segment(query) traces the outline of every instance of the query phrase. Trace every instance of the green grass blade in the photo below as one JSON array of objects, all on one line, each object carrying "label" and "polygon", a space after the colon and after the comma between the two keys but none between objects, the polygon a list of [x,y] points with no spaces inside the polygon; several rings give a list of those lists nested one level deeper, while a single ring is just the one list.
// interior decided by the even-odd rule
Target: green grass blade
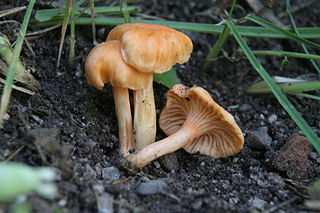
[{"label": "green grass blade", "polygon": [[12,90],[13,81],[16,71],[16,67],[19,60],[19,58],[27,28],[30,18],[32,11],[34,5],[36,0],[30,0],[28,6],[28,7],[26,12],[21,26],[20,33],[17,39],[14,49],[14,53],[11,61],[9,64],[8,71],[6,79],[6,84],[5,84],[1,98],[0,115],[0,129],[3,125],[3,121],[4,115],[7,110]]},{"label": "green grass blade", "polygon": [[70,45],[68,61],[69,65],[71,65],[72,66],[74,62],[75,52],[76,36],[76,32],[74,20],[75,20],[75,15],[74,15],[77,5],[75,4],[73,4],[70,16],[70,37],[69,42],[70,40]]},{"label": "green grass blade", "polygon": [[177,75],[175,70],[172,68],[171,70],[162,74],[154,74],[154,81],[160,84],[162,84],[168,88],[172,88],[173,85],[181,83],[180,82],[180,80]]},{"label": "green grass blade", "polygon": [[[39,22],[45,22],[49,21],[53,19],[61,21],[63,18],[65,13],[65,9],[61,8],[57,8],[53,9],[49,9],[37,10],[35,17],[35,19]],[[100,6],[102,7],[96,7],[94,8],[94,12],[95,14],[106,15],[114,15],[121,14],[121,11],[119,6],[105,7]],[[127,6],[127,11],[129,14],[136,13],[141,11],[140,7],[136,6]],[[80,15],[80,11],[84,11],[83,14],[84,15],[90,16],[91,12],[90,13],[90,8],[84,10],[84,8],[79,8],[79,11],[75,11],[75,16],[76,16]]]},{"label": "green grass blade", "polygon": [[253,50],[255,51],[251,51],[256,55],[268,55],[272,56],[287,57],[293,57],[298,58],[309,59],[320,60],[320,55],[316,55],[312,54],[301,53],[286,51],[278,51],[260,50]]},{"label": "green grass blade", "polygon": [[[228,28],[225,24],[222,32],[219,36],[216,43],[214,45],[207,56],[204,64],[203,65],[202,70],[207,70],[211,63],[213,58],[215,58],[219,53],[226,40],[228,39],[230,32],[229,28]],[[233,0],[231,8],[228,16],[228,20],[231,20],[233,11],[236,3],[236,0]]]},{"label": "green grass blade", "polygon": [[[299,31],[296,25],[292,14],[291,13],[291,5],[290,0],[286,0],[286,5],[287,11],[289,18],[291,24],[294,32],[297,36],[301,36],[300,35]],[[320,74],[320,69],[317,64],[313,59],[310,59],[310,61],[315,70]],[[301,46],[305,52],[305,53],[309,54],[309,52],[306,46],[302,43],[300,43]]]},{"label": "green grass blade", "polygon": [[286,29],[284,29],[273,24],[257,16],[250,14],[246,16],[247,19],[252,21],[266,28],[276,32],[281,33],[287,37],[287,38],[291,39],[300,43],[301,42],[307,45],[320,49],[320,45],[311,41],[305,39],[299,36],[298,36],[291,32]]},{"label": "green grass blade", "polygon": [[305,93],[296,93],[298,94],[294,94],[301,97],[305,97],[311,99],[313,99],[319,101],[320,100],[320,96],[313,95]]},{"label": "green grass blade", "polygon": [[60,63],[62,51],[63,46],[66,32],[69,22],[72,11],[74,9],[73,6],[73,0],[67,0],[65,5],[67,9],[66,8],[65,12],[62,25],[61,34],[59,49],[57,63],[56,67],[58,68]]},{"label": "green grass blade", "polygon": [[227,24],[231,32],[233,32],[234,37],[244,52],[251,64],[270,88],[274,95],[282,106],[287,112],[302,131],[306,136],[318,153],[320,153],[320,141],[317,136],[312,130],[311,128],[295,108],[290,102],[281,90],[277,86],[261,64],[254,55],[251,50],[248,46],[235,27],[235,26],[231,21],[227,21]]},{"label": "green grass blade", "polygon": [[[307,82],[301,82],[281,83],[277,83],[278,86],[282,92],[289,94],[293,94],[310,91],[319,90],[320,88],[320,81],[311,81]],[[251,94],[267,94],[272,93],[272,91],[265,81],[264,81],[251,85],[246,91],[246,93]]]},{"label": "green grass blade", "polygon": [[[132,23],[142,23],[157,24],[167,26],[178,30],[182,30],[198,32],[202,33],[221,34],[223,30],[224,26],[211,24],[197,23],[188,22],[166,21],[143,20],[143,19],[132,18]],[[288,38],[285,34],[273,31],[269,29],[263,27],[243,26],[236,26],[237,31],[239,32],[241,36],[247,37],[282,38]],[[300,36],[302,38],[311,39],[320,38],[320,27],[310,27],[308,28],[299,28]],[[95,19],[96,21],[96,25],[111,26],[122,24],[126,23],[123,18],[114,18],[110,17],[106,18],[104,17],[100,17]],[[76,25],[91,25],[91,18],[80,17],[75,20]],[[39,26],[51,26],[61,24],[61,19],[59,20],[55,20],[38,23]]]},{"label": "green grass blade", "polygon": [[120,0],[120,9],[125,21],[125,23],[131,23],[131,19],[129,13],[127,9],[128,5],[127,7],[127,0]]},{"label": "green grass blade", "polygon": [[96,31],[95,16],[95,7],[94,0],[89,0],[90,8],[90,14],[92,22],[91,23],[92,32],[93,44],[96,45],[99,43],[96,40]]}]

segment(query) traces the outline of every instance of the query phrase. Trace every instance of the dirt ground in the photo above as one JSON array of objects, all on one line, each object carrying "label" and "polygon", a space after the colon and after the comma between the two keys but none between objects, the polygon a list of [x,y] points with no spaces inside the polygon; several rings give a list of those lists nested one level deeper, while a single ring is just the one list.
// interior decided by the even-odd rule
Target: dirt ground
[{"label": "dirt ground", "polygon": [[[206,72],[200,70],[209,49],[217,39],[217,35],[185,32],[193,41],[194,49],[189,62],[175,67],[182,83],[188,86],[196,85],[205,88],[217,102],[232,114],[245,135],[245,145],[242,151],[235,156],[224,159],[215,159],[201,155],[192,155],[182,150],[157,160],[134,174],[123,169],[120,165],[118,133],[111,87],[107,85],[100,91],[88,85],[84,73],[84,62],[88,53],[93,46],[90,26],[81,26],[77,29],[76,57],[74,67],[67,66],[68,42],[65,46],[60,67],[56,70],[60,33],[59,29],[28,40],[35,55],[24,45],[21,58],[27,66],[33,68],[33,75],[39,80],[41,87],[35,95],[30,96],[14,90],[8,113],[10,117],[0,131],[0,160],[4,160],[13,153],[19,150],[12,160],[26,163],[33,166],[49,166],[57,168],[59,175],[57,182],[60,194],[52,201],[33,195],[28,198],[35,212],[159,212],[309,212],[303,202],[309,198],[305,188],[320,176],[320,157],[302,135],[299,129],[272,95],[249,96],[245,94],[245,88],[261,79],[245,58],[218,57]],[[158,1],[137,1],[135,5],[140,5],[145,14],[169,20],[208,23],[217,23],[221,14],[222,1]],[[313,79],[317,77],[308,61],[290,58],[288,66],[281,68],[281,57],[258,57],[270,74],[296,78]],[[289,95],[290,100],[319,135],[320,107],[318,101]],[[281,39],[260,39],[248,38],[247,42],[253,50],[271,50],[302,51],[296,43]],[[320,2],[315,1],[310,6],[299,8],[294,14],[298,26],[319,26],[320,21],[319,14]],[[165,103],[167,88],[154,82],[157,112],[158,116]],[[274,11],[284,25],[290,26],[287,17],[282,15],[285,11],[284,1],[275,1]],[[230,57],[239,47],[231,37],[222,49]],[[235,19],[253,11],[242,1],[235,10]],[[0,9],[27,5],[27,1],[0,1]],[[0,24],[0,30],[14,40],[15,24]],[[111,27],[98,26],[98,41],[102,43]],[[5,18],[21,21],[23,13]],[[35,9],[42,9],[48,7],[43,3],[37,3]],[[165,138],[164,133],[158,128],[157,139]],[[39,30],[37,26],[31,25],[29,32]],[[293,6],[301,6],[298,1],[292,1]],[[9,206],[0,206],[0,213]]]}]

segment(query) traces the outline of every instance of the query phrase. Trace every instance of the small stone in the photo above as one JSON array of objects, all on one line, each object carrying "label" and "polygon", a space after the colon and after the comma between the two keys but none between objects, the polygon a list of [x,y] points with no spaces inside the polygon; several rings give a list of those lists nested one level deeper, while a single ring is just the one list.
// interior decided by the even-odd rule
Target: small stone
[{"label": "small stone", "polygon": [[266,205],[268,204],[267,202],[258,198],[251,198],[249,201],[249,202],[252,207],[252,208],[260,210],[263,210]]},{"label": "small stone", "polygon": [[248,111],[252,109],[252,106],[248,104],[243,104],[239,107],[239,111],[242,112]]},{"label": "small stone", "polygon": [[258,185],[263,188],[268,188],[269,187],[269,183],[260,179],[258,179],[257,182]]},{"label": "small stone", "polygon": [[312,150],[309,141],[303,136],[297,135],[299,134],[294,134],[288,138],[285,144],[279,151],[274,161],[274,164],[277,169],[281,171],[286,171],[289,178],[298,180],[305,177],[310,169],[310,163],[308,158]]},{"label": "small stone", "polygon": [[166,190],[168,186],[167,181],[168,183],[168,179],[166,178],[159,178],[161,179],[152,180],[148,182],[144,183],[140,183],[135,190],[137,194],[142,195],[151,195],[160,193]]},{"label": "small stone", "polygon": [[120,177],[120,173],[118,168],[113,166],[105,168],[102,169],[102,179],[103,179],[109,183],[111,183],[119,179]]},{"label": "small stone", "polygon": [[83,174],[83,178],[85,182],[89,182],[96,179],[96,174],[95,170],[93,170],[89,164],[86,164],[85,167],[85,172]]},{"label": "small stone", "polygon": [[268,173],[267,177],[269,181],[270,181],[279,188],[283,188],[285,185],[285,183],[280,175],[270,172],[272,173]]},{"label": "small stone", "polygon": [[160,158],[160,165],[161,163],[163,169],[168,172],[175,171],[175,172],[179,170],[179,163],[177,158],[176,153],[171,153],[169,154],[164,156]]},{"label": "small stone", "polygon": [[4,113],[3,118],[3,120],[7,120],[6,121],[10,119],[10,115],[8,113]]},{"label": "small stone", "polygon": [[309,155],[310,159],[315,160],[317,159],[317,153],[315,152],[311,152]]},{"label": "small stone", "polygon": [[194,201],[191,205],[194,210],[196,210],[200,209],[203,203],[203,201],[199,199],[199,200]]},{"label": "small stone", "polygon": [[268,134],[268,128],[266,127],[262,127],[258,129],[260,130],[251,131],[247,133],[247,138],[246,142],[250,148],[258,150],[266,150],[270,149],[270,144],[271,146],[272,139]]},{"label": "small stone", "polygon": [[277,115],[273,114],[268,118],[268,122],[271,124],[275,122],[276,120],[277,122],[277,117],[278,119]]},{"label": "small stone", "polygon": [[61,208],[62,207],[66,206],[67,202],[67,199],[62,199],[58,201],[58,204]]}]

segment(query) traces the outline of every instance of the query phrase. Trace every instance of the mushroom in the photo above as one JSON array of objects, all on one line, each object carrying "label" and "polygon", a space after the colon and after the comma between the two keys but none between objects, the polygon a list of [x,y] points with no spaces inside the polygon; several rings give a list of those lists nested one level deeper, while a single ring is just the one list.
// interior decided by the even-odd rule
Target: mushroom
[{"label": "mushroom", "polygon": [[163,155],[173,152],[181,148],[185,149],[189,153],[198,153],[210,156],[214,158],[223,158],[237,154],[242,149],[244,142],[244,138],[242,133],[235,121],[232,115],[225,110],[215,102],[207,91],[200,87],[195,86],[191,88],[186,87],[180,84],[176,84],[167,94],[167,103],[160,115],[160,127],[169,137],[144,147],[141,151],[132,154],[127,157],[128,168],[139,168],[143,167],[152,161]]},{"label": "mushroom", "polygon": [[98,89],[102,89],[105,83],[111,82],[115,104],[115,109],[118,121],[120,147],[120,151],[123,156],[129,155],[129,150],[135,147],[133,134],[132,121],[132,117],[130,107],[128,88],[134,90],[146,88],[150,84],[152,80],[150,77],[151,74],[140,72],[138,70],[124,62],[121,55],[121,43],[118,41],[110,41],[106,42],[103,42],[92,49],[86,59],[85,68],[86,75],[89,83]]},{"label": "mushroom", "polygon": [[[189,37],[182,33],[173,29],[164,26],[158,25],[139,23],[132,23],[116,26],[108,35],[107,40],[119,40],[122,44],[122,56],[125,62],[142,72],[153,74],[154,73],[163,73],[170,70],[177,63],[181,64],[186,62],[189,58],[193,47],[192,42]],[[146,89],[142,89],[134,91],[134,128],[136,144],[136,150],[139,150],[155,141],[156,129],[156,117],[154,97],[152,83],[153,75],[149,75],[151,80],[149,85]]]}]

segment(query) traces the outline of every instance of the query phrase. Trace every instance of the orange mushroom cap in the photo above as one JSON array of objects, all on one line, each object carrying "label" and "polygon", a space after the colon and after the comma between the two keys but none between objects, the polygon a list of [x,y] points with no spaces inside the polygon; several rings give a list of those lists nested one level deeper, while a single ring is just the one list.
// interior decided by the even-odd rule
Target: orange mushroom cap
[{"label": "orange mushroom cap", "polygon": [[85,66],[86,75],[89,83],[98,89],[102,89],[105,83],[111,82],[112,85],[124,88],[137,89],[144,89],[149,85],[153,78],[150,78],[151,74],[141,72],[129,65],[124,62],[121,55],[121,45],[120,41],[107,41],[109,42],[104,42],[98,45],[92,49],[86,59]]},{"label": "orange mushroom cap", "polygon": [[132,23],[116,26],[108,35],[107,40],[119,40],[122,44],[122,55],[125,61],[142,72],[162,73],[171,69],[171,67],[178,63],[181,64],[187,62],[190,56],[193,47],[191,39],[183,33],[165,26],[141,23]]},{"label": "orange mushroom cap", "polygon": [[180,84],[176,84],[172,89],[168,91],[166,105],[160,115],[160,127],[167,135],[171,135],[177,132],[183,125],[192,127],[196,135],[196,136],[183,147],[187,152],[192,153],[198,152],[205,155],[211,156],[215,158],[226,157],[236,154],[242,149],[244,142],[244,138],[242,133],[235,121],[232,115],[225,110],[215,102],[207,91],[200,87],[195,86],[191,88],[186,87]]}]

